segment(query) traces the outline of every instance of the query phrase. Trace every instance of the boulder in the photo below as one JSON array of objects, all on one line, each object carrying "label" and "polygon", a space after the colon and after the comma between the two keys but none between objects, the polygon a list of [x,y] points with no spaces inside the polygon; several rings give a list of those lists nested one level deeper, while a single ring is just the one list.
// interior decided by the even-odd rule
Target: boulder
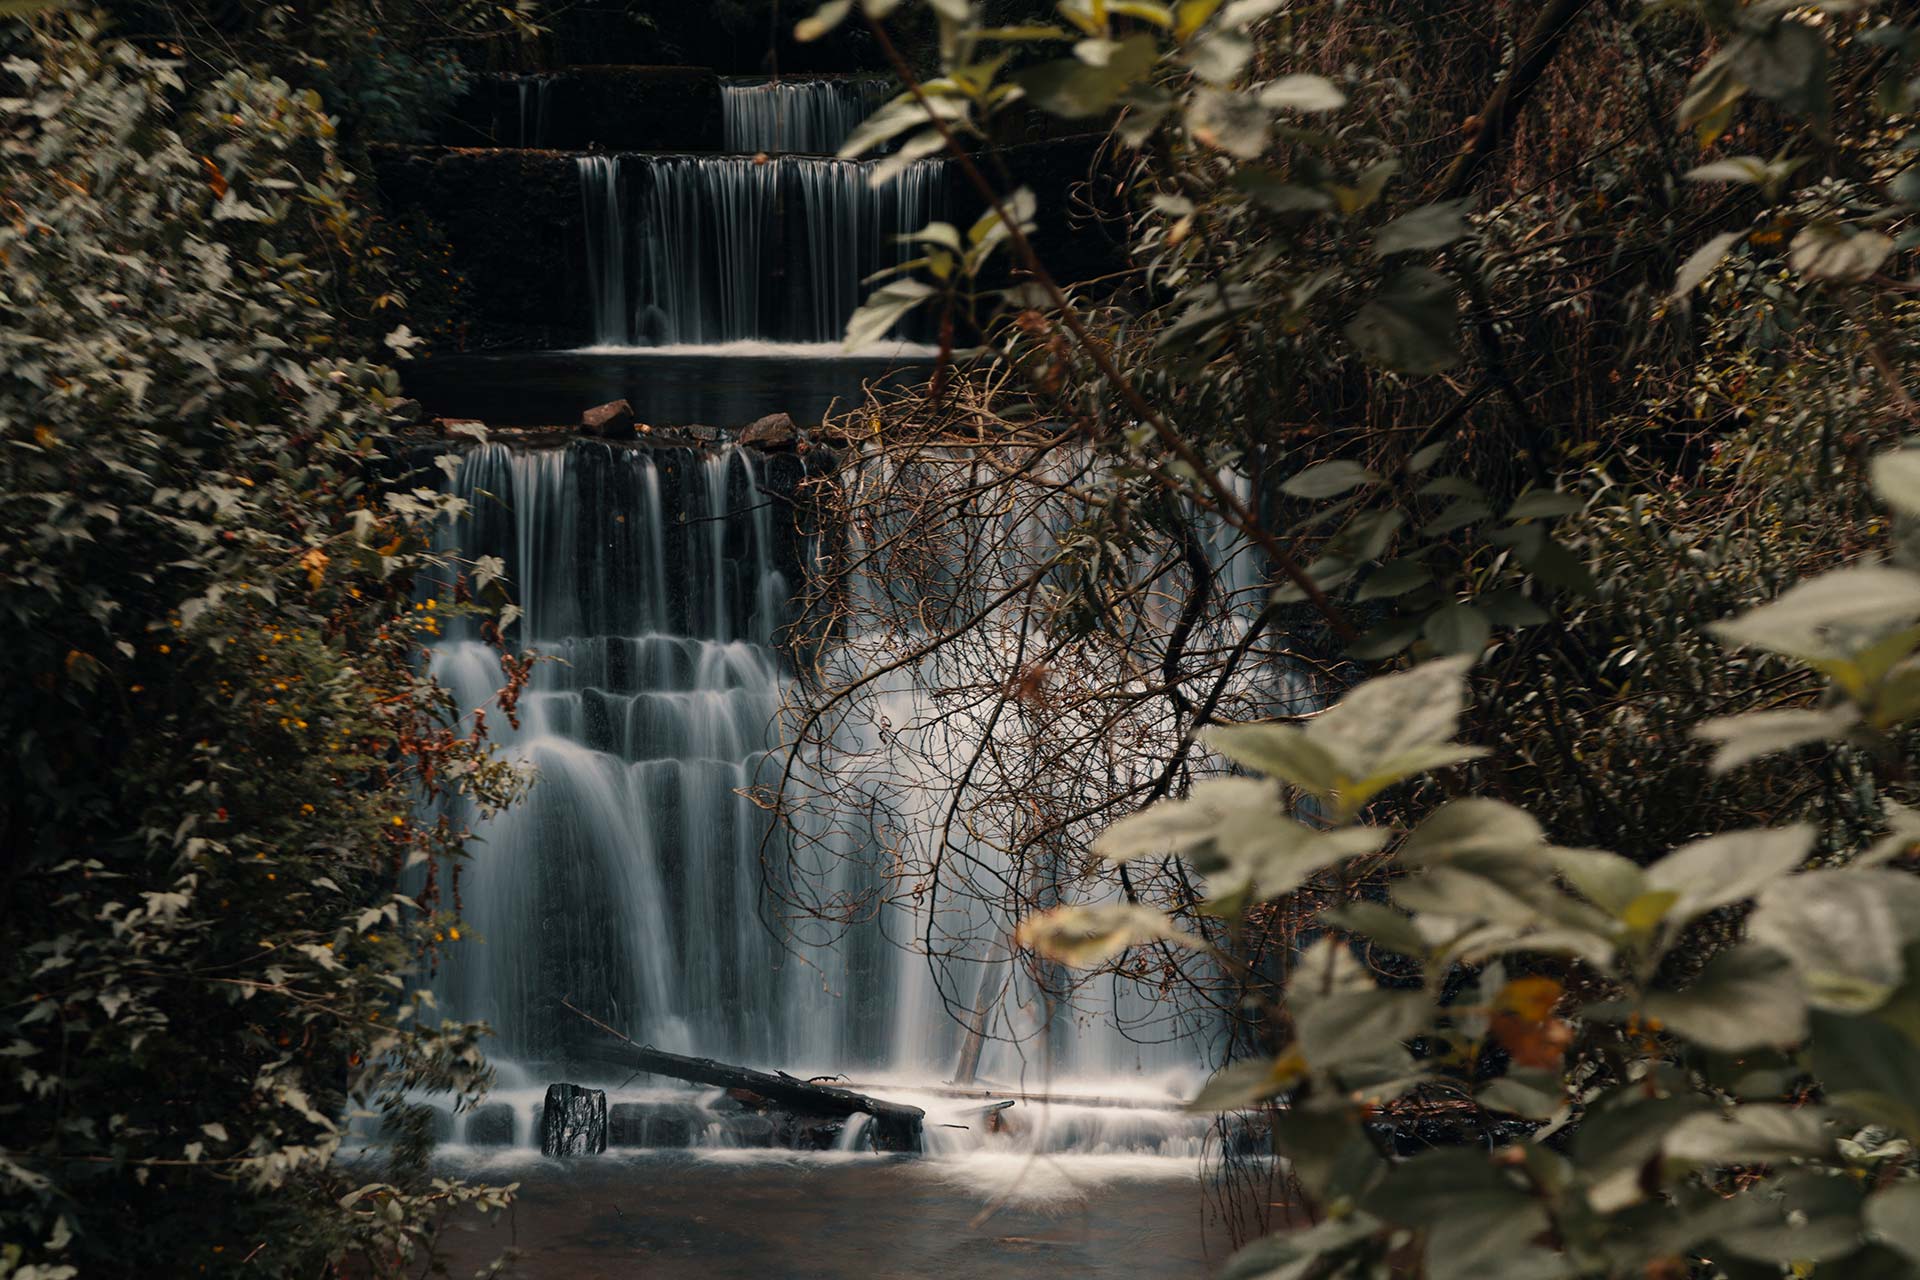
[{"label": "boulder", "polygon": [[776,412],[757,419],[741,429],[736,439],[740,445],[769,449],[789,448],[795,444],[797,435],[796,425],[790,415],[784,412]]},{"label": "boulder", "polygon": [[581,417],[582,428],[587,433],[610,439],[632,439],[637,424],[633,409],[627,400],[621,399],[586,410]]},{"label": "boulder", "polygon": [[513,1144],[514,1139],[515,1117],[513,1108],[504,1102],[480,1105],[465,1118],[465,1141],[472,1145],[500,1146]]},{"label": "boulder", "polygon": [[545,1156],[575,1156],[603,1153],[608,1145],[608,1112],[605,1091],[566,1083],[556,1083],[548,1086],[540,1121],[541,1151]]}]

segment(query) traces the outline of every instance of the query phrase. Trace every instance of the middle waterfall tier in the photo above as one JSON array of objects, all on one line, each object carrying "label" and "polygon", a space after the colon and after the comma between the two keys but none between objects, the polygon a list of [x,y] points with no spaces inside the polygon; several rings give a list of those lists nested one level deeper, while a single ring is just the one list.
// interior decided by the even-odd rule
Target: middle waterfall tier
[{"label": "middle waterfall tier", "polygon": [[911,256],[907,238],[944,212],[947,173],[942,161],[915,162],[888,182],[872,185],[873,163],[802,157],[591,155],[578,158],[596,347],[703,345],[752,341],[822,343],[838,341],[862,297],[866,278]]}]

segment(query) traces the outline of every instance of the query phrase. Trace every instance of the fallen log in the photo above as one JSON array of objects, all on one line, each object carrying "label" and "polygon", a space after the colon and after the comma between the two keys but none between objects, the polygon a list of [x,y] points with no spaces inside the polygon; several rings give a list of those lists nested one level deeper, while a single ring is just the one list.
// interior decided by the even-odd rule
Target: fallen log
[{"label": "fallen log", "polygon": [[924,1114],[920,1108],[881,1099],[847,1089],[811,1083],[779,1072],[767,1072],[661,1050],[638,1043],[562,998],[559,1004],[618,1043],[601,1042],[591,1049],[594,1056],[637,1071],[728,1089],[741,1089],[795,1110],[835,1116],[863,1113],[871,1116],[875,1151],[920,1152]]},{"label": "fallen log", "polygon": [[[943,1097],[992,1101],[1002,1099],[1040,1105],[1067,1105],[1114,1109],[1177,1112],[1186,1110],[1186,1104],[1175,1099],[1159,1100],[1128,1097],[1032,1092],[1013,1088],[971,1087],[962,1088],[951,1085],[913,1085],[913,1092]],[[851,1086],[862,1087],[860,1081],[848,1081]]]}]

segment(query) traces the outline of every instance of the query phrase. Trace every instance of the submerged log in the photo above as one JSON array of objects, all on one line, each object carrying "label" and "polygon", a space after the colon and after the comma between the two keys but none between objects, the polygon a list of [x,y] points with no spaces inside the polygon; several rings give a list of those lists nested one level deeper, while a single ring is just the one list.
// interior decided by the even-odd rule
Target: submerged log
[{"label": "submerged log", "polygon": [[921,1151],[924,1113],[920,1108],[887,1101],[847,1089],[811,1083],[779,1072],[767,1072],[660,1050],[641,1045],[562,998],[561,1005],[608,1037],[593,1048],[594,1056],[635,1070],[731,1090],[743,1090],[796,1111],[842,1117],[860,1112],[872,1116],[873,1145],[876,1151],[913,1152]]}]

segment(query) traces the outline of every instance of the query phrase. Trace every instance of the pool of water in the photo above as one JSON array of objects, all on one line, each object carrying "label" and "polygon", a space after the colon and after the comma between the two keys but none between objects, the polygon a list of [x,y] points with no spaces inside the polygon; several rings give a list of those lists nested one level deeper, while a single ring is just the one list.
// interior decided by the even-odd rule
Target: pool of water
[{"label": "pool of water", "polygon": [[443,1237],[456,1275],[469,1275],[510,1248],[519,1252],[504,1274],[526,1280],[885,1280],[924,1277],[1006,1280],[1030,1277],[1201,1277],[1214,1272],[1234,1249],[1235,1236],[1256,1229],[1280,1194],[1270,1168],[1234,1180],[1230,1191],[1195,1158],[1112,1155],[1035,1156],[993,1152],[922,1158],[827,1152],[616,1153],[561,1162],[504,1150],[449,1153],[440,1163],[447,1174],[521,1183],[517,1204],[506,1216],[456,1218]]}]

